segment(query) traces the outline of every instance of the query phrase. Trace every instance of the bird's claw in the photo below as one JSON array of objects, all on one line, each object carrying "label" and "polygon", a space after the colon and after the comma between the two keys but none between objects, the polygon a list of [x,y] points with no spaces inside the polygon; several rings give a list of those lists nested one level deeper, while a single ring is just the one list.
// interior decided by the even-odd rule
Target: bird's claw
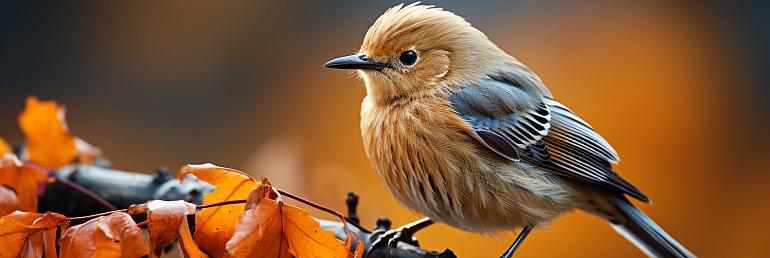
[{"label": "bird's claw", "polygon": [[387,249],[381,250],[385,253],[390,253],[390,250],[396,248],[399,242],[412,243],[417,241],[410,235],[408,236],[403,232],[405,228],[401,227],[393,230],[389,230],[380,234],[374,241],[370,247],[369,253],[377,252],[381,251],[379,250],[385,248]]},{"label": "bird's claw", "polygon": [[[401,242],[415,246],[420,246],[420,244],[414,236],[416,232],[434,222],[425,219],[420,221],[402,226],[396,229],[392,229],[387,231],[374,232],[371,237],[375,238],[370,247],[366,257],[370,257],[369,254],[379,252],[390,253],[390,250],[396,248],[399,242]],[[387,247],[387,249],[381,250],[383,247]]]}]

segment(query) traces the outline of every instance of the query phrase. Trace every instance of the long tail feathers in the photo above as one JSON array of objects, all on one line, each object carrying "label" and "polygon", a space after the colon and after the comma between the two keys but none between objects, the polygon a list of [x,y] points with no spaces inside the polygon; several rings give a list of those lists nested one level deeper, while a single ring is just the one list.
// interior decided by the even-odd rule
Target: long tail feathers
[{"label": "long tail feathers", "polygon": [[632,205],[626,198],[622,196],[618,198],[612,198],[612,202],[620,212],[626,222],[612,225],[614,229],[650,257],[695,257],[695,255],[688,250],[674,239],[642,212]]}]

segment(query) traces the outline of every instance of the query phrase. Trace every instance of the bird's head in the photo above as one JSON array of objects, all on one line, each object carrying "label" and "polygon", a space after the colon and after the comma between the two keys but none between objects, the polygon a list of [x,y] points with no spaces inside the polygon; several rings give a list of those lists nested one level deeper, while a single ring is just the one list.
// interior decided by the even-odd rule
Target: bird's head
[{"label": "bird's head", "polygon": [[326,63],[325,68],[356,69],[365,82],[368,95],[380,102],[400,101],[430,94],[489,75],[498,66],[506,62],[516,62],[513,58],[502,51],[483,34],[458,15],[432,6],[421,5],[416,3],[406,6],[398,5],[389,9],[377,19],[367,32],[359,52],[353,55],[337,58]]}]

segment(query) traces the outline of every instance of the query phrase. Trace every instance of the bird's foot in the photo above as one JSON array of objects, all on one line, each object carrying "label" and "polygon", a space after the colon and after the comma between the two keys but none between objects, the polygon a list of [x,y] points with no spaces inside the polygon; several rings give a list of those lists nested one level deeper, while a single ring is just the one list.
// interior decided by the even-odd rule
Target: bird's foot
[{"label": "bird's foot", "polygon": [[424,218],[419,220],[392,230],[374,232],[370,237],[375,239],[370,246],[366,257],[372,257],[371,254],[378,252],[390,253],[390,250],[395,248],[400,241],[415,246],[419,246],[418,240],[412,236],[420,230],[434,223],[428,218]]}]

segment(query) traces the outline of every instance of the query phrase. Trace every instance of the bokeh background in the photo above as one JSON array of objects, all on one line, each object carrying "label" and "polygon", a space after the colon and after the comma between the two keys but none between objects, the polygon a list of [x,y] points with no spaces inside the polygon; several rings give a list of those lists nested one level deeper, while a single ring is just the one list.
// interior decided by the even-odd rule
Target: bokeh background
[{"label": "bokeh background", "polygon": [[[344,210],[343,196],[350,190],[361,195],[360,211],[364,224],[371,227],[379,216],[388,216],[398,225],[420,217],[397,204],[377,180],[364,154],[359,131],[359,104],[365,93],[361,82],[348,72],[322,69],[323,61],[356,51],[368,26],[394,1],[91,1],[3,1],[0,5],[0,135],[14,143],[23,141],[15,121],[28,94],[66,104],[68,122],[73,133],[100,147],[116,168],[147,173],[161,166],[177,168],[187,163],[211,162],[270,177],[276,185],[340,211]],[[693,3],[618,1],[442,1],[440,5],[467,18],[504,49],[532,67],[545,81],[555,95],[597,128],[621,154],[620,173],[651,196],[655,204],[639,206],[695,253],[705,257],[770,257],[770,137],[766,134],[770,128],[770,5],[767,1],[754,3]],[[517,257],[639,257],[643,255],[600,220],[582,213],[570,213],[529,237]],[[515,236],[504,232],[498,238],[475,235],[439,225],[417,234],[424,246],[437,250],[452,249],[461,257],[498,257]]]}]

